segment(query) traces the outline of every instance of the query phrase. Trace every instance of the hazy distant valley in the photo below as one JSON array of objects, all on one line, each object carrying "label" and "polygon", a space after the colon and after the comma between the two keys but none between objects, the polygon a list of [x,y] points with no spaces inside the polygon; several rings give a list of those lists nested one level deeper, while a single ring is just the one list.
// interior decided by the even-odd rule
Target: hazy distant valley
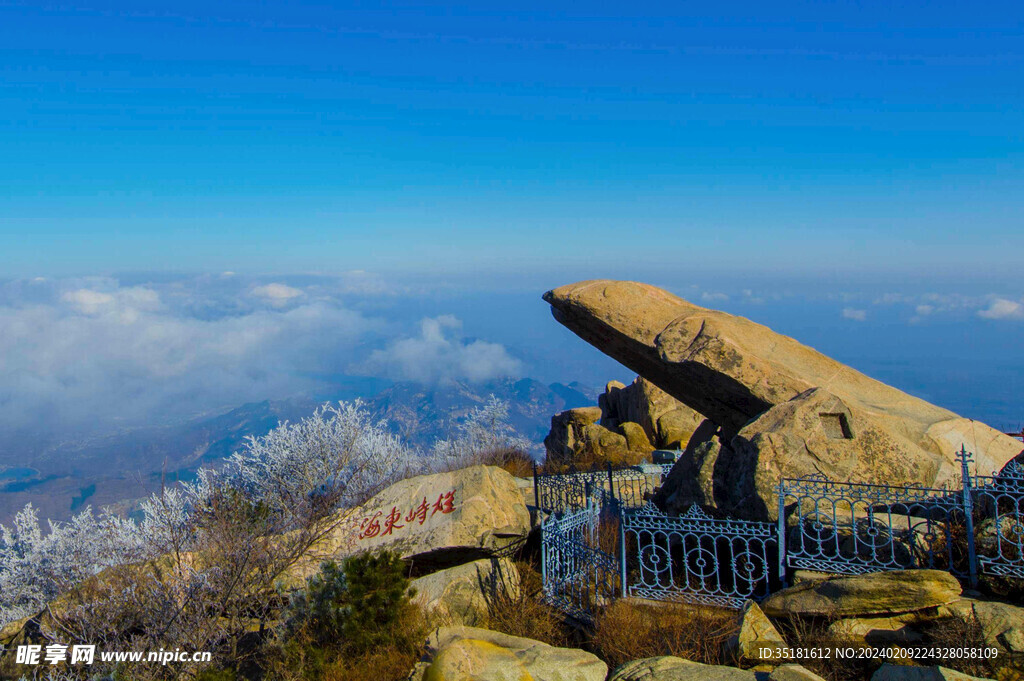
[{"label": "hazy distant valley", "polygon": [[133,428],[52,445],[35,455],[7,450],[0,453],[0,523],[5,523],[28,502],[33,504],[44,518],[62,520],[90,505],[94,507],[114,506],[130,513],[136,502],[168,482],[192,478],[199,467],[212,464],[236,451],[248,435],[263,435],[282,421],[294,421],[310,414],[322,402],[363,398],[372,413],[388,420],[390,427],[414,446],[429,447],[436,439],[445,437],[451,422],[486,401],[491,393],[509,403],[512,425],[538,445],[547,433],[552,415],[562,410],[596,403],[597,390],[575,383],[546,385],[531,378],[494,380],[476,384],[448,381],[431,386],[410,382],[390,382],[377,379],[356,379],[340,384],[333,393],[249,403],[218,413],[205,415],[167,426]]}]

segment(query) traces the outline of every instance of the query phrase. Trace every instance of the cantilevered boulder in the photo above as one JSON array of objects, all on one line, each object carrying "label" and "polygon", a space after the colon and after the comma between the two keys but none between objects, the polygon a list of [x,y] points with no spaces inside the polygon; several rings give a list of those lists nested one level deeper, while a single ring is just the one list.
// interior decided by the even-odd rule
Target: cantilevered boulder
[{"label": "cantilevered boulder", "polygon": [[681,466],[712,484],[697,484],[695,479],[668,481],[665,494],[672,495],[674,486],[704,493],[674,495],[677,505],[696,502],[748,517],[770,517],[775,509],[774,494],[778,478],[820,473],[837,480],[938,486],[951,482],[961,473],[954,454],[963,445],[974,453],[978,472],[993,473],[1022,451],[1019,442],[983,424],[962,417],[871,378],[791,338],[744,318],[697,306],[659,288],[636,282],[594,280],[563,286],[544,294],[556,320],[590,343],[707,418],[716,426],[700,429],[705,438],[691,437],[687,450],[690,460]]}]

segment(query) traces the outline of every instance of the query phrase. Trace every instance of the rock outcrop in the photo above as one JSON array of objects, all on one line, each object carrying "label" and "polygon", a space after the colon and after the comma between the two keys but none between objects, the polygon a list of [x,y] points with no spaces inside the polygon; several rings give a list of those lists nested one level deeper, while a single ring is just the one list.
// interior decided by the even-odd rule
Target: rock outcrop
[{"label": "rock outcrop", "polygon": [[981,677],[972,676],[941,666],[924,667],[892,664],[887,663],[881,666],[871,677],[871,681],[987,681]]},{"label": "rock outcrop", "polygon": [[412,477],[393,484],[349,515],[345,522],[310,553],[310,557],[292,571],[291,578],[304,580],[317,571],[322,558],[340,559],[361,551],[385,548],[396,552],[410,563],[414,571],[424,573],[492,556],[502,549],[524,538],[530,532],[530,516],[515,477],[495,466],[473,466],[455,471]]},{"label": "rock outcrop", "polygon": [[741,615],[740,628],[736,635],[727,642],[726,649],[741,659],[752,662],[773,661],[784,659],[780,653],[771,651],[779,651],[788,648],[786,641],[754,601],[748,601],[745,605]]},{"label": "rock outcrop", "polygon": [[709,489],[693,488],[692,479],[670,479],[660,500],[675,511],[695,502],[743,517],[771,518],[775,511],[775,490],[779,478],[821,473],[833,479],[940,486],[955,479],[961,473],[954,454],[963,445],[973,452],[979,472],[996,472],[1021,451],[1020,442],[982,424],[966,419],[871,378],[781,334],[745,318],[699,307],[656,287],[633,282],[598,280],[562,286],[543,295],[556,319],[578,335],[692,409],[706,416],[712,424],[689,440],[685,466],[715,481]]},{"label": "rock outcrop", "polygon": [[705,418],[670,395],[642,376],[638,376],[630,385],[626,386],[616,381],[608,382],[605,393],[598,397],[601,410],[601,425],[613,431],[618,430],[629,438],[629,433],[622,427],[626,424],[634,424],[642,429],[649,447],[663,449],[678,449],[686,446],[690,436]]},{"label": "rock outcrop", "polygon": [[861,617],[912,612],[949,604],[959,599],[961,587],[957,579],[947,572],[936,570],[900,570],[830,578],[808,582],[776,592],[760,605],[768,616],[793,617]]},{"label": "rock outcrop", "polygon": [[551,422],[551,430],[545,439],[548,461],[557,467],[580,462],[595,463],[635,463],[649,459],[654,449],[682,449],[705,418],[642,377],[638,377],[628,386],[616,381],[610,381],[599,398],[597,407],[576,408],[553,415]]},{"label": "rock outcrop", "polygon": [[478,560],[462,565],[435,572],[412,581],[411,586],[415,591],[414,601],[420,604],[428,615],[435,617],[437,621],[452,625],[478,626],[486,623],[492,604],[499,598],[517,598],[520,590],[520,576],[514,563],[509,558],[492,558]]},{"label": "rock outcrop", "polygon": [[912,625],[922,619],[914,613],[884,617],[856,618],[840,619],[828,625],[827,634],[832,640],[877,646],[896,645],[905,645],[922,642],[923,635]]},{"label": "rock outcrop", "polygon": [[982,601],[965,598],[950,603],[939,610],[940,616],[951,616],[964,621],[977,622],[987,646],[994,647],[1013,654],[1024,655],[1024,608],[996,601]]},{"label": "rock outcrop", "polygon": [[440,628],[429,637],[426,647],[425,661],[418,664],[409,677],[410,681],[481,681],[485,680],[544,681],[604,681],[608,671],[607,665],[591,653],[576,649],[559,648],[537,641],[479,628],[457,626]]},{"label": "rock outcrop", "polygon": [[548,461],[556,466],[567,465],[574,460],[583,449],[586,441],[586,431],[587,427],[598,423],[601,418],[601,409],[597,407],[582,407],[564,411],[556,414],[551,419],[551,428],[544,441]]},{"label": "rock outcrop", "polygon": [[636,660],[625,663],[616,668],[607,681],[756,681],[756,673],[751,670],[744,670],[735,667],[703,664],[672,656],[663,656]]}]

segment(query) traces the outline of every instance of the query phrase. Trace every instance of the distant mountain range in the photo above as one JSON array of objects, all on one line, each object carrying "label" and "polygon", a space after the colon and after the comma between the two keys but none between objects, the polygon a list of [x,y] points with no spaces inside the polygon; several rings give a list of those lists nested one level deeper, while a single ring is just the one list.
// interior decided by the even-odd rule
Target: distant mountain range
[{"label": "distant mountain range", "polygon": [[521,434],[540,445],[549,428],[551,415],[566,409],[596,404],[598,392],[577,383],[547,385],[528,378],[491,381],[479,384],[451,382],[436,386],[407,383],[390,384],[377,379],[348,379],[328,394],[249,403],[222,413],[194,418],[180,424],[127,429],[113,434],[57,445],[30,459],[0,461],[0,523],[7,523],[28,501],[40,510],[41,517],[62,520],[90,505],[97,508],[109,505],[129,513],[139,501],[169,481],[193,479],[197,468],[212,464],[238,450],[247,436],[263,435],[283,421],[295,421],[311,414],[320,403],[362,398],[373,415],[387,419],[390,427],[413,445],[426,448],[450,432],[451,423],[485,402],[491,394],[509,402],[511,422]]}]

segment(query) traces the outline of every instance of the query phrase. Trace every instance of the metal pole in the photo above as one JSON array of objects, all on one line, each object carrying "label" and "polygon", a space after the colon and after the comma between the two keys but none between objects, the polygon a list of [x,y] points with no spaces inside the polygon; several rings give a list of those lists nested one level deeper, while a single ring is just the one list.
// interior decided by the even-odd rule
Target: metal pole
[{"label": "metal pole", "polygon": [[971,456],[963,444],[958,457],[961,461],[962,477],[962,487],[963,501],[965,513],[969,568],[969,583],[972,588],[976,588],[977,582],[976,552],[973,519],[973,500],[971,492],[971,478],[968,465]]},{"label": "metal pole", "polygon": [[614,503],[616,499],[614,483],[613,476],[612,466],[611,462],[607,462],[607,468],[608,480],[610,495]]},{"label": "metal pole", "polygon": [[619,515],[619,532],[620,550],[619,554],[621,579],[621,597],[625,599],[628,595],[627,574],[627,564],[626,560],[627,556],[625,526],[625,514],[624,512]]},{"label": "metal pole", "polygon": [[547,545],[545,533],[545,523],[543,518],[540,522],[541,542],[541,555],[542,588],[545,596],[549,596],[547,572]]},{"label": "metal pole", "polygon": [[537,518],[539,522],[540,520],[542,512],[541,501],[538,477],[536,460],[533,463],[533,477],[535,500],[535,507],[537,510]]},{"label": "metal pole", "polygon": [[784,588],[787,584],[786,577],[786,559],[785,555],[786,545],[785,493],[784,483],[784,479],[780,478],[778,486],[778,517],[777,522],[778,542],[777,540],[779,580]]}]

